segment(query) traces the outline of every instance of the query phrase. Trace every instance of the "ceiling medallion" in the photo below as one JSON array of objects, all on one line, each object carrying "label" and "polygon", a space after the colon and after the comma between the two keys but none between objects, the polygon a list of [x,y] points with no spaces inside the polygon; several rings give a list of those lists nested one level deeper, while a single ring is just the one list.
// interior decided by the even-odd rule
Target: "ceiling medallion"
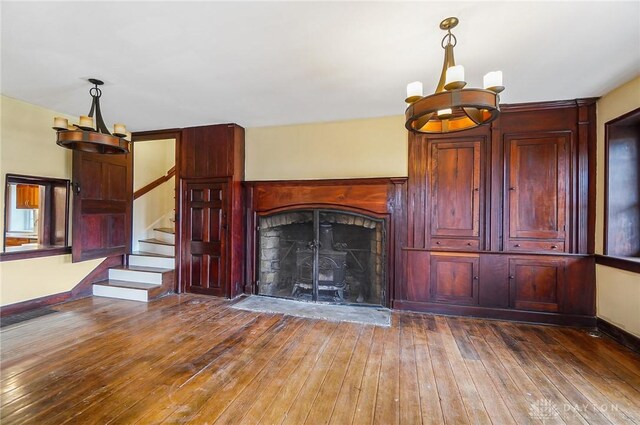
[{"label": "ceiling medallion", "polygon": [[418,81],[407,84],[407,101],[408,105],[405,113],[406,119],[405,127],[412,132],[438,134],[467,130],[491,122],[499,116],[499,93],[504,90],[501,71],[490,72],[484,76],[484,89],[476,88],[464,88],[467,84],[464,80],[464,66],[454,64],[454,48],[458,39],[450,32],[460,21],[455,17],[450,17],[440,22],[440,28],[448,32],[443,38],[441,44],[445,51],[443,67],[438,85],[434,93],[423,97],[423,85]]},{"label": "ceiling medallion", "polygon": [[[90,111],[87,116],[80,116],[78,124],[69,125],[67,118],[57,117],[54,118],[54,128],[57,132],[57,144],[62,147],[75,150],[92,153],[109,154],[125,154],[129,153],[129,146],[131,134],[127,132],[124,124],[114,124],[113,134],[110,132],[106,126],[102,117],[99,100],[102,94],[101,90],[98,86],[104,85],[103,81],[91,78],[88,81],[95,85],[88,91],[92,97],[92,103]],[[94,111],[95,113],[95,126],[94,123]]]}]

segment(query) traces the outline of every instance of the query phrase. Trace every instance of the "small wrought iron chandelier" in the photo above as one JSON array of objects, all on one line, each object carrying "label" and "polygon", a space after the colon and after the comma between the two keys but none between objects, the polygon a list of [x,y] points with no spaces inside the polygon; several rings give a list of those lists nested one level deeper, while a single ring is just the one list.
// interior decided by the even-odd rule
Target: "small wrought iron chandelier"
[{"label": "small wrought iron chandelier", "polygon": [[[114,124],[114,128],[113,133],[110,132],[104,122],[101,112],[99,100],[102,94],[100,86],[104,84],[101,80],[92,78],[88,80],[95,86],[88,91],[92,97],[92,103],[90,111],[87,116],[80,116],[79,124],[75,124],[69,125],[67,118],[57,117],[54,118],[54,128],[57,132],[57,144],[62,147],[75,150],[92,153],[109,154],[125,154],[129,153],[129,146],[131,134],[127,132],[124,124]],[[95,114],[95,126],[94,123],[94,112]]]},{"label": "small wrought iron chandelier", "polygon": [[448,32],[443,38],[441,44],[445,51],[443,67],[438,85],[434,93],[424,97],[422,83],[418,81],[407,84],[407,101],[408,105],[405,113],[406,119],[405,127],[409,130],[418,133],[431,133],[440,134],[467,130],[491,122],[499,116],[499,93],[504,90],[501,71],[490,72],[484,76],[484,89],[476,88],[464,88],[467,84],[464,80],[464,70],[463,66],[455,64],[454,49],[458,39],[450,32],[460,21],[455,17],[450,17],[443,20],[440,24],[440,28]]}]

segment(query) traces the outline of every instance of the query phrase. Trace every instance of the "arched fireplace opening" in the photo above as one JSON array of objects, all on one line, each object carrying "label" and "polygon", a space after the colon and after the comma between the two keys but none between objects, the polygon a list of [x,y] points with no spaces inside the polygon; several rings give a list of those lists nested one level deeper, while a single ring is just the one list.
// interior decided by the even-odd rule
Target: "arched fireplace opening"
[{"label": "arched fireplace opening", "polygon": [[386,282],[386,243],[385,220],[351,212],[335,210],[314,209],[288,211],[258,218],[257,252],[258,256],[258,294],[307,301],[343,304],[384,306]]}]

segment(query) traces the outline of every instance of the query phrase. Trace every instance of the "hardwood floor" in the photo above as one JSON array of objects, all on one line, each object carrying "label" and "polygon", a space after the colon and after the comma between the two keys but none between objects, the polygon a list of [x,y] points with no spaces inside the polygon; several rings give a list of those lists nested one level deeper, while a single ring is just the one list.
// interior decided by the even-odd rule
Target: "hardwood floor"
[{"label": "hardwood floor", "polygon": [[1,384],[1,424],[153,424],[157,423],[232,424],[386,424],[546,423],[640,424],[640,356],[604,337],[593,337],[583,330],[461,318],[394,312],[390,328],[254,313],[232,309],[229,301],[203,296],[185,295],[167,297],[149,304],[100,298],[89,298],[53,307],[59,312],[6,327],[0,333],[2,365]]}]

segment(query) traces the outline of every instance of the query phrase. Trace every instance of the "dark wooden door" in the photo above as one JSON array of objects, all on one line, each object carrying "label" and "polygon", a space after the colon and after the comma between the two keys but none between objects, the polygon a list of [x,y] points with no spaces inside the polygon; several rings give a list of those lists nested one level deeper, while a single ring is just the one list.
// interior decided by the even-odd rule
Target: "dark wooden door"
[{"label": "dark wooden door", "polygon": [[430,264],[430,279],[431,297],[432,301],[456,304],[465,304],[478,305],[479,261],[479,256],[466,256],[434,255],[432,252]]},{"label": "dark wooden door", "polygon": [[191,180],[183,180],[181,190],[182,206],[181,229],[181,282],[180,286],[184,291],[217,296],[226,297],[228,293],[226,282],[227,268],[226,260],[227,230],[227,180],[217,180],[204,182]]},{"label": "dark wooden door", "polygon": [[[480,211],[481,147],[479,141],[455,141],[453,142],[432,142],[430,148],[430,188],[429,203],[431,207],[430,236],[430,247],[461,249],[479,248],[478,244],[480,221]],[[451,237],[465,239],[447,240]]]},{"label": "dark wooden door", "polygon": [[124,155],[114,155],[98,154],[73,151],[73,177],[72,254],[73,262],[110,256],[127,254],[130,250],[131,243],[133,182],[132,153]]},{"label": "dark wooden door", "polygon": [[565,247],[568,193],[569,186],[568,181],[569,164],[568,159],[569,137],[552,135],[548,136],[521,138],[512,138],[507,140],[507,152],[508,156],[506,202],[508,209],[506,216],[505,231],[508,236],[507,250],[550,251],[563,252]]},{"label": "dark wooden door", "polygon": [[509,262],[510,300],[510,306],[517,309],[552,312],[560,312],[562,303],[565,284],[565,260],[558,258],[538,258],[534,259],[522,258],[511,258]]}]

